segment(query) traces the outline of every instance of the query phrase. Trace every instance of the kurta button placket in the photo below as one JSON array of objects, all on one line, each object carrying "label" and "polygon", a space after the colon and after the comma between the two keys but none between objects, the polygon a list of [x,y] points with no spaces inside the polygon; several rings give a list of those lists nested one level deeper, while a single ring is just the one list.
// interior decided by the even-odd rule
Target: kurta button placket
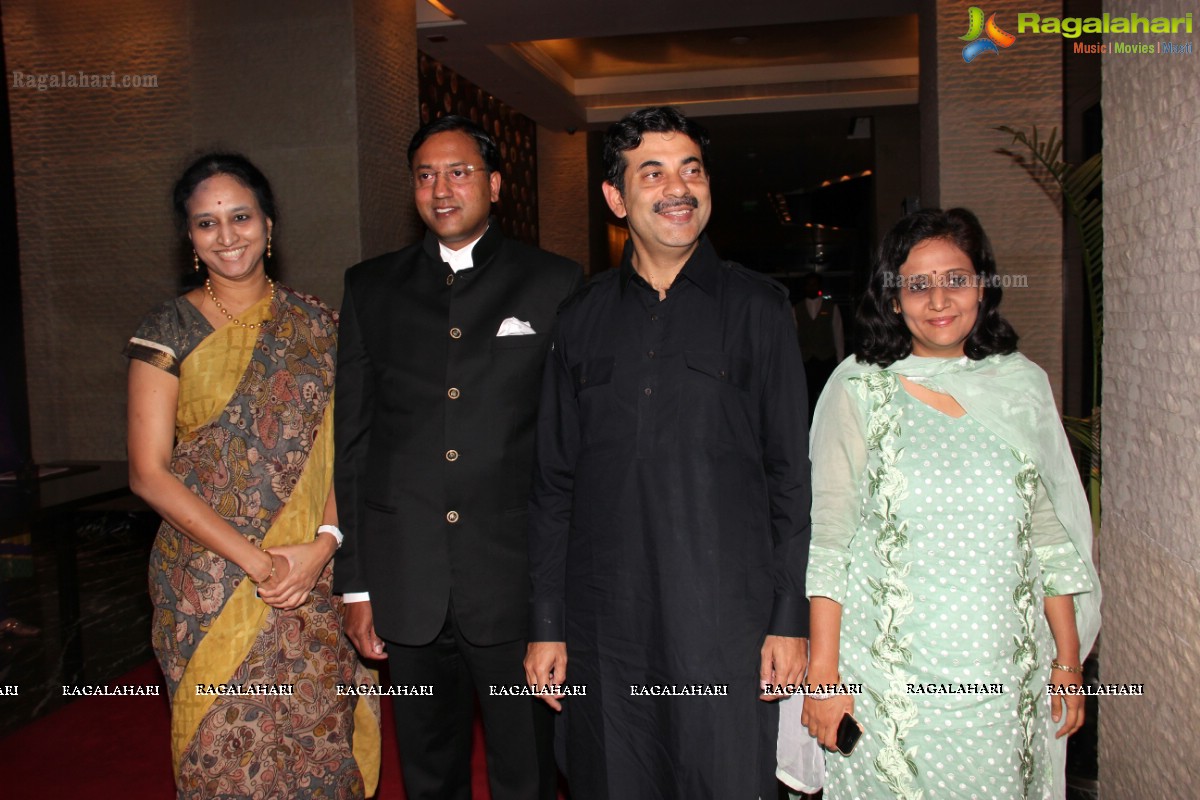
[{"label": "kurta button placket", "polygon": [[446,285],[449,286],[453,285],[455,278],[455,274],[450,274],[446,276]]}]

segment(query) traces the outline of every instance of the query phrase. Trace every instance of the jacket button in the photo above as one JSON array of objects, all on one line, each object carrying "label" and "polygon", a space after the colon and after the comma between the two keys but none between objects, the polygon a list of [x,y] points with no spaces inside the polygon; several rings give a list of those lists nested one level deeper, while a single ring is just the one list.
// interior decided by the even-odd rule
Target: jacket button
[{"label": "jacket button", "polygon": [[459,339],[462,335],[462,331],[457,327],[452,327],[449,333],[451,338],[455,339]]},{"label": "jacket button", "polygon": [[446,276],[446,285],[449,286],[453,284],[455,279],[454,273]]},{"label": "jacket button", "polygon": [[447,522],[451,524],[456,524],[459,520],[459,514],[457,511],[451,510],[445,516]]},{"label": "jacket button", "polygon": [[455,387],[450,387],[447,392],[447,396],[451,399],[458,399],[460,396],[460,390]]},{"label": "jacket button", "polygon": [[445,456],[446,460],[451,462],[456,461],[459,457],[459,453],[455,450],[451,449],[446,452]]}]

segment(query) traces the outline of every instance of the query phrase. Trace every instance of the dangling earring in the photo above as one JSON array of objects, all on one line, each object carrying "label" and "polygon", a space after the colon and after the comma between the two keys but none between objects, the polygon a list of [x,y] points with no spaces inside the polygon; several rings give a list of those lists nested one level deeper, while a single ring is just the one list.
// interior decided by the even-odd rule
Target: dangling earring
[{"label": "dangling earring", "polygon": [[271,241],[271,236],[272,235],[268,234],[266,252],[266,257],[269,258],[272,256]]},{"label": "dangling earring", "polygon": [[901,314],[901,308],[898,302],[894,300],[892,305],[892,309],[894,314]]},{"label": "dangling earring", "polygon": [[193,264],[195,272],[199,272],[200,266],[198,254],[194,249],[193,252]]}]

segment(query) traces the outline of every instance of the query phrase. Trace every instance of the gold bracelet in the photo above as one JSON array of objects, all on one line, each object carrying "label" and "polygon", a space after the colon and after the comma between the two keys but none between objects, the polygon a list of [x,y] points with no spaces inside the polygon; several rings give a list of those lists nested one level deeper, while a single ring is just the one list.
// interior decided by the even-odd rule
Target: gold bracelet
[{"label": "gold bracelet", "polygon": [[271,570],[267,578],[257,581],[247,573],[247,576],[254,585],[259,585],[262,583],[268,582],[276,575],[276,567],[272,555],[271,560]]},{"label": "gold bracelet", "polygon": [[1060,663],[1056,660],[1052,660],[1051,668],[1066,672],[1077,674],[1083,674],[1084,670],[1082,666],[1076,667],[1067,666]]}]

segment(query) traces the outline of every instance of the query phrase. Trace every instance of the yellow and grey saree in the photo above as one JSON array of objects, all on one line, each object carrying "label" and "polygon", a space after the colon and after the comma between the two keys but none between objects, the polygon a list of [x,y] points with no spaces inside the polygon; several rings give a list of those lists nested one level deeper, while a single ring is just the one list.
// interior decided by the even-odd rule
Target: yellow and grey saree
[{"label": "yellow and grey saree", "polygon": [[[340,627],[339,600],[333,599],[331,565],[326,567],[307,603],[295,611],[274,610],[258,599],[243,570],[164,523],[154,544],[150,564],[150,589],[154,606],[153,643],[172,697],[172,747],[179,798],[226,796],[355,798],[374,793],[379,763],[378,705],[373,699],[339,691],[339,686],[371,682]],[[168,304],[147,319],[125,352],[178,374],[180,382],[172,472],[245,537],[264,548],[313,540],[332,481],[332,397],[337,326],[332,312],[315,300],[281,287],[241,319],[264,323],[256,330],[227,324],[214,332],[184,298]]]}]

